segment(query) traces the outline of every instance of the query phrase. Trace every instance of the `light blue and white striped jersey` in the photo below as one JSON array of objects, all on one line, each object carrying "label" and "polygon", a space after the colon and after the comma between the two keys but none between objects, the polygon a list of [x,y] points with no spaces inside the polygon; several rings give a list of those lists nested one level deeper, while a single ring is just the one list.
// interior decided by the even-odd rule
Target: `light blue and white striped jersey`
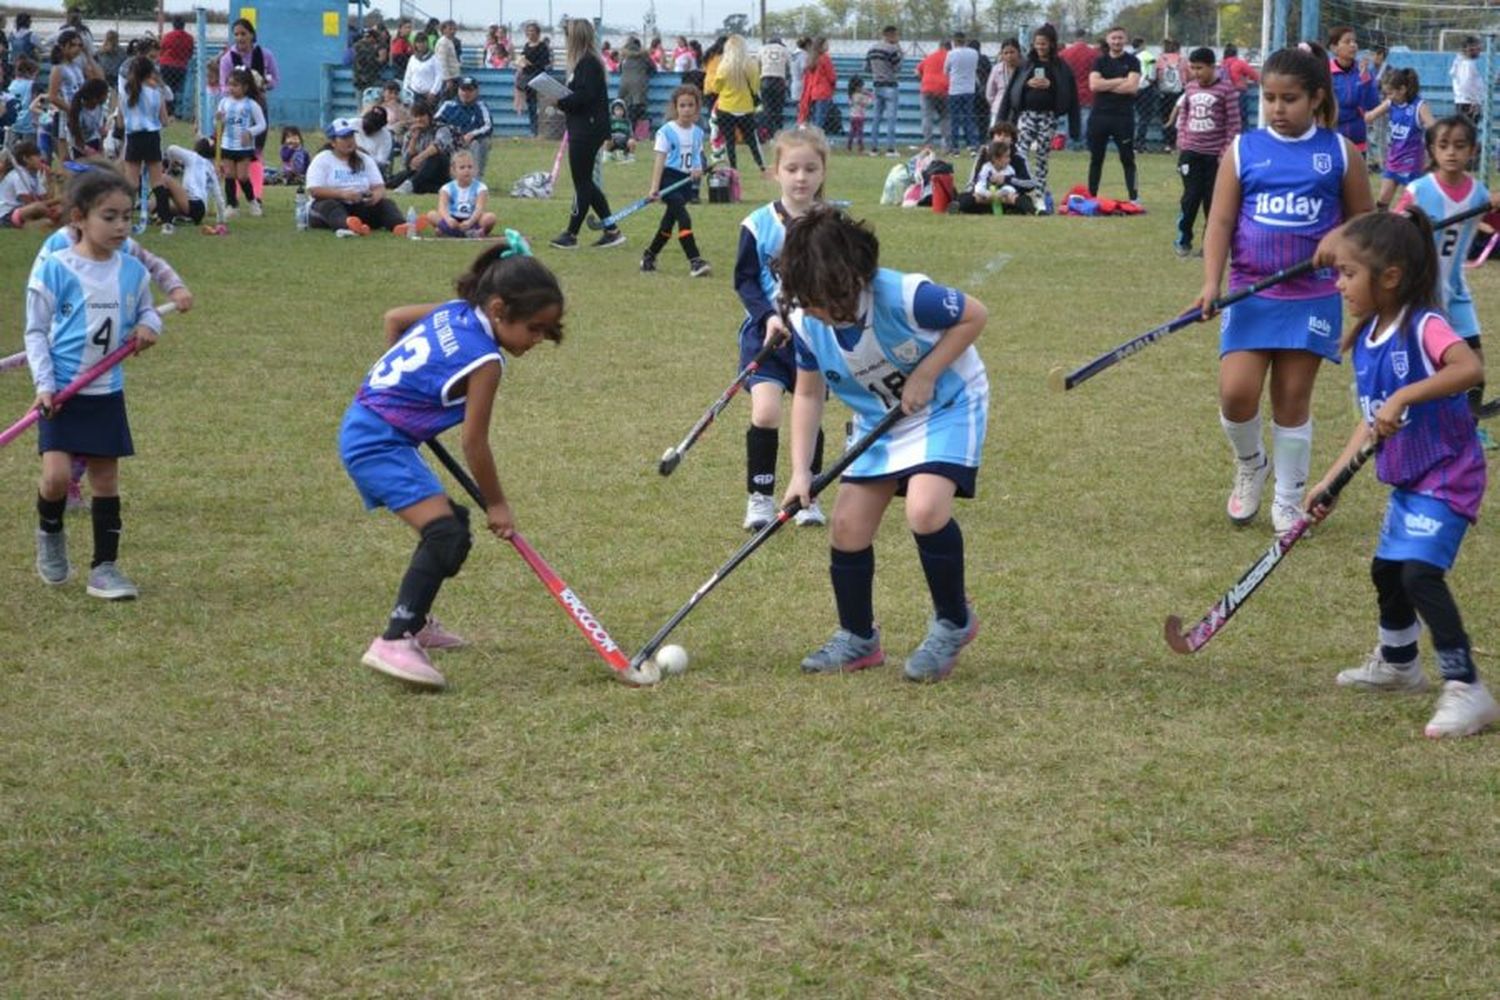
[{"label": "light blue and white striped jersey", "polygon": [[[1480,217],[1475,217],[1460,224],[1435,231],[1434,235],[1439,257],[1442,304],[1454,329],[1461,337],[1477,336],[1480,331],[1463,265],[1467,257],[1467,251],[1475,236]],[[1473,178],[1466,194],[1445,190],[1434,174],[1429,173],[1412,182],[1406,187],[1414,203],[1435,222],[1447,217],[1487,203],[1490,195],[1485,186]]]},{"label": "light blue and white striped jersey", "polygon": [[245,151],[254,149],[254,136],[266,130],[264,114],[256,102],[248,98],[236,98],[225,96],[220,99],[217,111],[224,116],[221,149],[228,151]]},{"label": "light blue and white striped jersey", "polygon": [[673,121],[665,124],[657,131],[653,148],[655,152],[666,154],[664,167],[684,173],[688,173],[703,166],[704,130],[699,126],[684,127]]},{"label": "light blue and white striped jersey", "polygon": [[127,90],[121,86],[119,93],[119,105],[123,114],[125,130],[127,134],[156,131],[161,131],[161,116],[162,96],[160,88],[149,84],[142,86],[135,106],[129,103]]},{"label": "light blue and white striped jersey", "polygon": [[[49,379],[33,365],[33,374],[39,389],[59,390],[118,346],[140,324],[160,333],[161,321],[151,299],[149,276],[143,264],[119,251],[104,261],[91,260],[71,248],[59,251],[42,261],[28,284],[28,349],[34,336],[42,332],[40,319],[51,318],[45,333],[51,370]],[[123,390],[123,366],[117,366],[82,390],[79,394],[102,395]]]},{"label": "light blue and white striped jersey", "polygon": [[[859,325],[836,329],[795,308],[791,315],[798,369],[820,372],[831,390],[855,412],[854,433],[857,438],[867,433],[898,400],[907,377],[948,328],[958,323],[966,306],[963,292],[931,282],[925,275],[880,269],[863,299]],[[887,476],[927,463],[939,462],[978,468],[987,426],[989,390],[986,368],[972,345],[937,377],[931,405],[901,421],[849,467],[848,474],[855,477]]]},{"label": "light blue and white striped jersey", "polygon": [[446,192],[449,200],[449,214],[456,220],[467,220],[474,214],[480,194],[489,192],[487,186],[483,181],[475,178],[467,188],[461,188],[456,180],[451,180],[443,186],[442,191]]},{"label": "light blue and white striped jersey", "polygon": [[742,221],[742,228],[754,240],[754,249],[759,265],[759,285],[766,302],[774,308],[779,290],[779,282],[771,270],[770,263],[780,252],[785,240],[786,229],[785,210],[778,201],[757,208]]}]

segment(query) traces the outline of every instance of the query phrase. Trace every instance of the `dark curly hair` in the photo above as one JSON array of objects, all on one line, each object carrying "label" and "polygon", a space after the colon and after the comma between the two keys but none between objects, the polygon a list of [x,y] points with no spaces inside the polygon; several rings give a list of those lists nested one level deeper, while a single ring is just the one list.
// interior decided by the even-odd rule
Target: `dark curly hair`
[{"label": "dark curly hair", "polygon": [[852,322],[857,319],[861,295],[874,281],[879,259],[879,242],[873,230],[862,222],[856,222],[840,210],[819,205],[789,224],[781,253],[772,264],[781,284],[780,297],[783,309],[796,306],[817,308],[825,311],[838,322]]}]

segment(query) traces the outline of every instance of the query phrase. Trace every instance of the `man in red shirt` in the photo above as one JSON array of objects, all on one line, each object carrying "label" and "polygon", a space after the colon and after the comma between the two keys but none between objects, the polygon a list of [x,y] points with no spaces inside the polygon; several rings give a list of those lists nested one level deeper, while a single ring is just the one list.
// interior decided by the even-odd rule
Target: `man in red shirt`
[{"label": "man in red shirt", "polygon": [[922,59],[916,69],[920,85],[923,145],[933,146],[932,133],[933,124],[937,125],[939,139],[945,148],[951,148],[950,125],[947,104],[949,80],[944,70],[946,58],[951,45],[946,40],[932,53]]},{"label": "man in red shirt", "polygon": [[[1087,135],[1087,126],[1093,103],[1093,95],[1089,83],[1089,76],[1100,50],[1097,46],[1088,42],[1086,29],[1080,28],[1075,31],[1075,40],[1060,50],[1059,56],[1072,72],[1077,90],[1080,118],[1081,135]],[[1084,144],[1075,140],[1074,147],[1081,148]]]},{"label": "man in red shirt", "polygon": [[1239,56],[1237,46],[1232,43],[1224,47],[1221,63],[1223,76],[1234,86],[1239,95],[1241,118],[1242,125],[1247,131],[1250,127],[1255,96],[1250,93],[1250,84],[1259,82],[1259,74],[1249,63]]},{"label": "man in red shirt", "polygon": [[161,39],[158,63],[163,83],[169,88],[173,98],[168,103],[169,112],[175,116],[175,101],[187,97],[182,92],[186,79],[186,71],[195,49],[195,41],[192,35],[185,30],[185,19],[181,16],[173,16],[172,21],[172,30],[165,33]]}]

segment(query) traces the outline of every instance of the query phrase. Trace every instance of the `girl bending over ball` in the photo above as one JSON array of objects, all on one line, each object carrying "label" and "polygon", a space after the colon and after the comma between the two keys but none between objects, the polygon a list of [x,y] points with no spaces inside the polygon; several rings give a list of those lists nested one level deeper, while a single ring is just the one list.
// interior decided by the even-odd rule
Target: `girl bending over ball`
[{"label": "girl bending over ball", "polygon": [[874,537],[890,499],[902,495],[935,611],[926,636],[905,662],[905,676],[912,681],[939,681],[951,672],[962,648],[974,639],[979,623],[965,593],[963,536],[952,514],[954,496],[973,498],[986,428],[989,391],[986,369],[973,346],[988,317],[980,301],[924,277],[878,268],[878,240],[869,228],[828,207],[816,206],[789,225],[777,268],[793,334],[797,373],[791,416],[791,479],[784,498],[810,504],[811,466],[827,388],[854,410],[854,434],[861,437],[895,405],[906,414],[879,443],[858,458],[843,477],[832,515],[831,575],[839,624],[829,641],[801,662],[805,673],[856,671],[885,662],[873,611]]},{"label": "girl bending over ball", "polygon": [[[1360,153],[1332,127],[1338,111],[1327,60],[1296,49],[1282,49],[1268,58],[1262,71],[1262,100],[1269,127],[1241,133],[1231,144],[1218,171],[1204,241],[1204,282],[1198,304],[1208,317],[1228,263],[1231,292],[1313,257],[1320,269],[1280,283],[1237,303],[1222,315],[1219,379],[1220,421],[1236,458],[1236,473],[1227,504],[1228,518],[1237,525],[1251,524],[1259,509],[1265,481],[1274,467],[1273,529],[1280,535],[1298,523],[1309,471],[1312,441],[1311,396],[1323,360],[1338,361],[1342,314],[1333,268],[1333,230],[1344,220],[1371,210],[1370,186]],[[1269,379],[1272,419],[1272,453],[1268,459],[1263,446],[1261,396]]]},{"label": "girl bending over ball", "polygon": [[[1336,463],[1311,493],[1315,499],[1340,468],[1370,439],[1384,441],[1375,459],[1377,476],[1393,488],[1371,568],[1379,612],[1377,646],[1361,665],[1338,673],[1338,685],[1366,691],[1422,691],[1428,684],[1418,658],[1419,621],[1428,627],[1443,683],[1436,710],[1424,731],[1431,738],[1471,735],[1500,719],[1500,707],[1478,678],[1467,634],[1446,579],[1469,525],[1476,520],[1486,484],[1486,463],[1464,393],[1483,378],[1480,360],[1439,310],[1439,258],[1428,217],[1417,208],[1411,215],[1383,214],[1364,216],[1344,228],[1338,256],[1338,287],[1359,324],[1343,346],[1351,349],[1362,417]],[[1309,514],[1320,521],[1329,511],[1314,500]]]},{"label": "girl bending over ball", "polygon": [[461,425],[461,446],[468,467],[485,498],[487,527],[500,538],[510,537],[514,519],[500,483],[488,439],[492,406],[506,363],[504,354],[519,357],[544,340],[562,341],[563,294],[552,272],[529,255],[525,242],[515,237],[482,253],[455,285],[459,297],[445,303],[401,306],[384,314],[384,329],[390,348],[369,372],[343,418],[339,441],[341,458],[368,509],[385,506],[420,535],[383,634],[372,640],[362,659],[363,665],[418,687],[441,689],[446,682],[425,651],[464,645],[463,639],[445,630],[429,613],[444,579],[458,574],[471,545],[467,508],[450,500],[417,449],[450,427]]}]

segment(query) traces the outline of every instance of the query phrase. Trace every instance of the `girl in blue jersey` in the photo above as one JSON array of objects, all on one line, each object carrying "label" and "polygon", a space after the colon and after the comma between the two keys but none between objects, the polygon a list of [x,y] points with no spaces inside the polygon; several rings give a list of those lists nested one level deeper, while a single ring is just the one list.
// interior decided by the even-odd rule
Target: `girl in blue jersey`
[{"label": "girl in blue jersey", "polygon": [[492,406],[505,366],[504,352],[518,358],[543,340],[562,341],[563,295],[552,273],[531,256],[518,235],[482,253],[456,284],[458,298],[444,303],[406,306],[388,311],[384,320],[389,349],[370,371],[343,418],[339,441],[341,458],[368,509],[385,506],[420,535],[383,634],[373,640],[361,660],[367,667],[420,687],[442,689],[446,681],[429,660],[426,649],[458,647],[464,643],[428,616],[443,581],[459,572],[471,545],[467,508],[448,499],[439,481],[417,452],[422,443],[459,424],[465,460],[486,501],[486,526],[500,538],[511,535],[514,519],[499,480],[488,439]]},{"label": "girl in blue jersey", "polygon": [[75,394],[65,405],[54,406],[54,394],[132,336],[140,351],[155,343],[162,323],[152,303],[149,274],[135,258],[120,252],[130,231],[134,194],[125,180],[113,171],[91,171],[75,176],[67,196],[70,222],[81,234],[76,246],[59,250],[38,262],[28,284],[25,346],[43,418],[38,424],[42,470],[38,488],[37,570],[46,584],[62,585],[71,575],[63,523],[72,457],[84,456],[94,497],[92,507],[94,553],[87,588],[89,595],[112,600],[136,598],[138,590],[116,565],[122,521],[118,485],[118,458],[134,454],[123,394],[124,372],[119,365]]},{"label": "girl in blue jersey", "polygon": [[166,122],[165,103],[155,65],[145,56],[136,56],[128,65],[120,97],[120,107],[124,119],[125,137],[124,172],[127,180],[139,188],[142,168],[147,170],[151,192],[158,203],[167,199],[167,193],[164,185],[163,156],[161,134]]},{"label": "girl in blue jersey", "polygon": [[227,85],[227,95],[221,98],[214,116],[216,125],[220,132],[219,148],[221,157],[227,164],[225,168],[224,191],[229,206],[225,216],[231,218],[238,214],[238,191],[243,191],[250,206],[251,215],[260,216],[263,212],[261,204],[255,197],[250,175],[251,163],[256,154],[256,137],[266,132],[267,124],[259,102],[259,91],[251,71],[239,67],[230,73]]},{"label": "girl in blue jersey", "polygon": [[[829,150],[825,135],[815,125],[781,132],[774,141],[772,173],[781,190],[781,198],[754,211],[743,220],[734,270],[734,286],[747,313],[739,332],[739,368],[744,369],[771,338],[784,340],[785,344],[766,359],[748,381],[751,406],[750,425],[746,434],[746,479],[748,498],[743,528],[757,532],[776,517],[775,488],[782,396],[795,388],[796,370],[790,337],[777,307],[778,281],[771,264],[784,243],[787,223],[804,215],[822,198]],[[825,525],[826,519],[816,498],[793,517],[798,525]],[[819,429],[810,466],[814,475],[821,471],[825,438]]]},{"label": "girl in blue jersey", "polygon": [[[1282,49],[1268,58],[1262,71],[1263,118],[1271,127],[1240,133],[1226,153],[1217,176],[1204,243],[1204,282],[1198,304],[1208,317],[1219,291],[1227,262],[1232,291],[1313,257],[1320,269],[1273,286],[1232,306],[1223,314],[1219,382],[1220,420],[1236,458],[1236,474],[1226,509],[1233,524],[1246,525],[1256,517],[1266,479],[1274,464],[1276,479],[1271,521],[1279,534],[1298,523],[1310,462],[1312,435],[1310,400],[1322,361],[1338,361],[1342,313],[1333,270],[1333,232],[1344,220],[1371,210],[1370,186],[1357,149],[1332,129],[1337,112],[1327,60],[1295,49]],[[1261,397],[1269,377],[1272,415],[1272,457],[1268,460],[1262,444]]]},{"label": "girl in blue jersey", "polygon": [[844,476],[833,510],[830,572],[840,624],[828,642],[801,662],[806,673],[851,672],[885,662],[873,611],[874,535],[893,496],[905,496],[908,527],[913,532],[935,610],[926,637],[905,662],[905,677],[915,681],[939,681],[951,672],[962,648],[974,639],[979,623],[965,592],[963,535],[952,514],[954,496],[973,497],[986,430],[989,389],[985,368],[973,346],[988,317],[980,301],[924,277],[878,268],[878,242],[872,230],[820,205],[790,225],[776,267],[794,336],[797,373],[791,416],[792,472],[785,499],[810,502],[811,461],[828,388],[854,410],[854,436],[862,436],[894,405],[909,414],[854,462]]},{"label": "girl in blue jersey", "polygon": [[[1435,220],[1487,204],[1500,208],[1500,193],[1493,194],[1467,172],[1477,145],[1477,132],[1472,122],[1460,115],[1436,121],[1426,132],[1427,152],[1433,171],[1410,183],[1397,204],[1398,211],[1414,203]],[[1441,305],[1454,329],[1483,362],[1479,322],[1463,264],[1480,222],[1477,217],[1435,233],[1440,272]],[[1483,379],[1467,393],[1471,408],[1477,415],[1485,398]],[[1497,446],[1484,428],[1478,429],[1483,448],[1491,451]]]},{"label": "girl in blue jersey", "polygon": [[1424,132],[1434,124],[1433,115],[1426,102],[1419,97],[1420,81],[1415,69],[1405,68],[1389,70],[1382,85],[1385,100],[1363,116],[1368,124],[1389,115],[1389,134],[1381,185],[1376,204],[1379,211],[1388,208],[1394,195],[1421,175],[1424,167]]},{"label": "girl in blue jersey", "polygon": [[[1429,738],[1472,735],[1500,718],[1500,707],[1478,678],[1460,613],[1445,579],[1469,525],[1475,521],[1486,485],[1485,461],[1463,393],[1482,378],[1481,362],[1440,312],[1438,255],[1428,217],[1418,209],[1410,215],[1385,214],[1362,217],[1344,228],[1338,256],[1338,286],[1358,324],[1343,346],[1351,349],[1362,417],[1340,456],[1311,494],[1316,498],[1342,465],[1371,438],[1385,442],[1375,458],[1377,476],[1393,488],[1371,569],[1379,606],[1379,642],[1363,664],[1339,673],[1337,684],[1363,690],[1418,692],[1428,685],[1418,658],[1419,620],[1429,628],[1443,683],[1436,711],[1424,730]],[[1314,505],[1309,513],[1321,521],[1328,508]]]},{"label": "girl in blue jersey", "polygon": [[655,272],[658,255],[671,239],[675,227],[683,250],[689,259],[691,277],[702,277],[711,274],[711,266],[701,255],[693,233],[691,219],[687,206],[693,185],[687,185],[664,196],[660,193],[662,188],[690,177],[696,181],[703,173],[704,131],[697,123],[702,96],[698,88],[686,83],[673,90],[669,104],[674,116],[657,131],[654,147],[656,153],[648,199],[655,200],[661,196],[666,208],[655,237],[643,255],[640,266],[642,272]]}]

